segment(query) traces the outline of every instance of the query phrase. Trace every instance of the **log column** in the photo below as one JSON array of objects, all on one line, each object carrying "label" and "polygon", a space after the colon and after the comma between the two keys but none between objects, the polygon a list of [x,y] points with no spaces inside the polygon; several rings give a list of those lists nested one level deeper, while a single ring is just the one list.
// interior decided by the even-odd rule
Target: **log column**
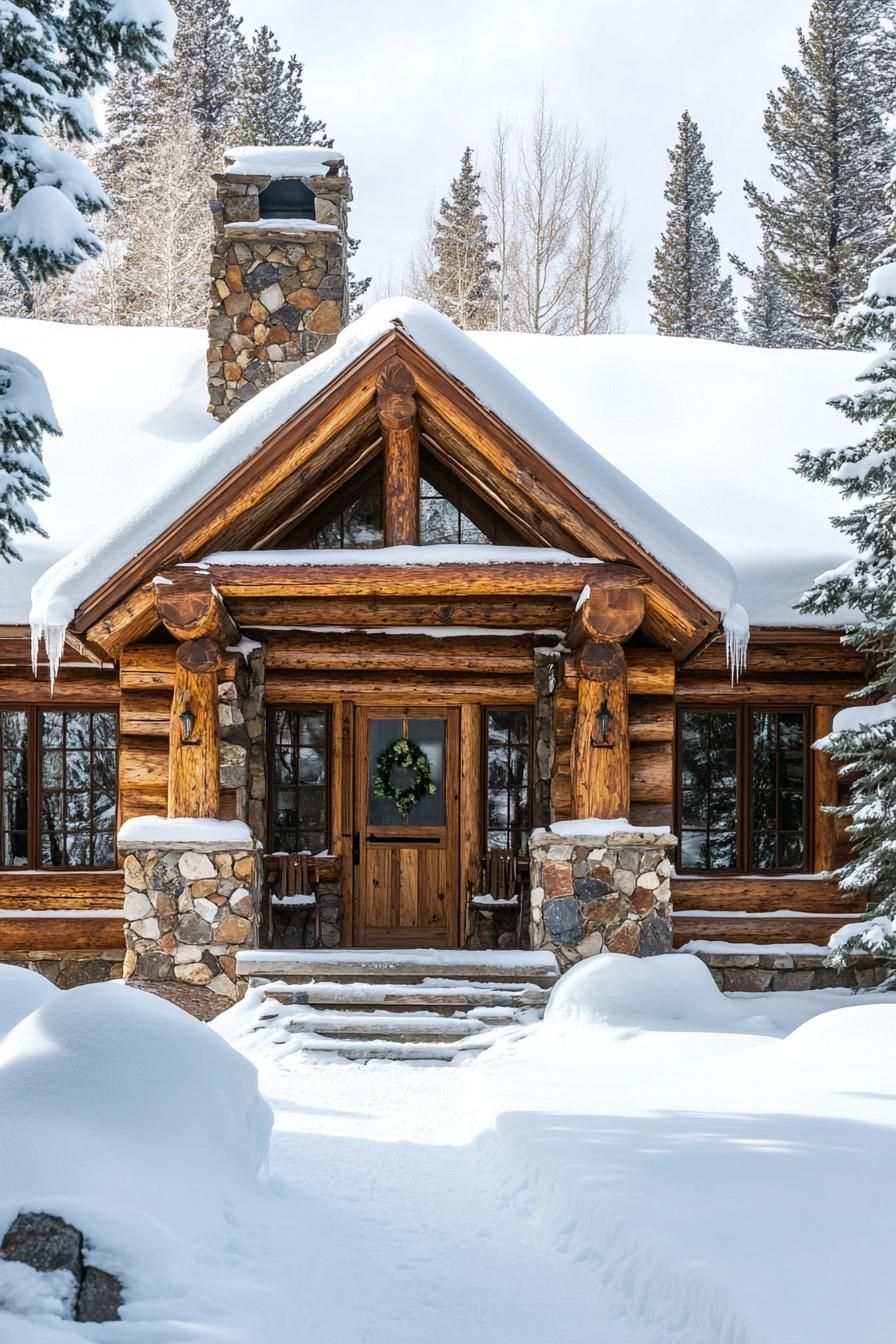
[{"label": "log column", "polygon": [[[633,570],[629,582],[620,586],[618,574],[606,577],[598,570],[585,588],[569,637],[570,646],[577,650],[576,661],[578,698],[571,753],[572,814],[578,818],[628,818],[631,798],[629,728],[625,654],[620,641],[632,636],[643,618],[645,603],[641,576]],[[601,730],[601,714],[609,715],[606,741]]]},{"label": "log column", "polygon": [[[185,642],[178,647],[175,668],[175,681],[170,723],[169,746],[168,817],[215,818],[218,814],[220,798],[217,678],[218,658],[212,641],[195,641],[212,647],[205,652],[215,660],[210,670],[195,671],[188,665],[197,661],[193,642]],[[184,725],[181,715],[186,711],[195,717],[189,740],[184,741]]]},{"label": "log column", "polygon": [[[591,642],[582,647],[577,660],[578,682],[578,699],[571,754],[573,811],[576,818],[615,818],[628,816],[630,803],[630,766],[625,654],[620,644]],[[603,709],[610,714],[607,745],[601,741],[598,717]]]},{"label": "log column", "polygon": [[[154,581],[156,611],[169,633],[181,641],[177,648],[169,737],[168,817],[217,818],[220,803],[217,675],[227,647],[236,643],[240,634],[207,573],[188,569],[175,571]],[[183,715],[193,715],[191,730],[188,734]]]},{"label": "log column", "polygon": [[384,451],[383,503],[384,511],[384,542],[386,546],[417,545],[419,541],[419,438],[417,424],[416,385],[411,371],[398,359],[391,359],[377,378],[377,414],[383,437]]}]

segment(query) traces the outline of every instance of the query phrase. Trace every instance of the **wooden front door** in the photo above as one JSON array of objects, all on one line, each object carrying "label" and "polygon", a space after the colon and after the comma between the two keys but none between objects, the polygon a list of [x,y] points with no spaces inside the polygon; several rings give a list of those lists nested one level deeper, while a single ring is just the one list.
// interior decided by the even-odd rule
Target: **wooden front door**
[{"label": "wooden front door", "polygon": [[[457,947],[459,938],[458,783],[459,714],[454,708],[358,708],[356,712],[355,833],[355,945],[362,947]],[[429,761],[434,792],[425,797],[404,816],[390,799],[376,794],[376,766],[381,754],[402,737],[419,746]],[[400,789],[413,782],[396,769],[391,778]]]}]

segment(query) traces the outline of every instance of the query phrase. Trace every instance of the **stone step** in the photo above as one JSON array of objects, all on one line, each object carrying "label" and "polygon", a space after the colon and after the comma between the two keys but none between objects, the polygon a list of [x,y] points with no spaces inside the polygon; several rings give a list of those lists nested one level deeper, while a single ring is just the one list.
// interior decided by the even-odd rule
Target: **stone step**
[{"label": "stone step", "polygon": [[380,1012],[361,1013],[345,1012],[312,1012],[278,1018],[279,1027],[293,1033],[306,1033],[329,1038],[350,1038],[358,1041],[379,1040],[447,1043],[479,1034],[488,1029],[490,1024],[465,1017],[450,1018],[434,1014],[420,1013],[395,1014]]},{"label": "stone step", "polygon": [[477,981],[495,984],[507,982],[533,984],[549,988],[559,976],[559,969],[553,953],[509,951],[481,952],[477,951],[420,949],[410,950],[334,950],[330,951],[260,949],[238,953],[237,969],[239,976],[259,979],[274,978],[297,984],[321,981],[345,983],[386,981],[392,983],[414,983],[436,977],[441,981]]},{"label": "stone step", "polygon": [[450,1043],[442,1044],[431,1042],[369,1040],[365,1042],[309,1037],[302,1041],[302,1049],[309,1054],[320,1058],[335,1057],[362,1062],[373,1060],[387,1060],[399,1062],[435,1062],[449,1064],[456,1060],[459,1053],[458,1046]]},{"label": "stone step", "polygon": [[385,1008],[398,1013],[418,1012],[422,1007],[429,1011],[449,1015],[455,1012],[479,1009],[505,1009],[512,1014],[515,1009],[544,1007],[549,997],[549,989],[531,985],[509,984],[505,986],[471,985],[397,984],[393,983],[345,984],[330,982],[318,982],[293,986],[271,985],[265,989],[264,998],[283,1004],[292,1004],[322,1009]]}]

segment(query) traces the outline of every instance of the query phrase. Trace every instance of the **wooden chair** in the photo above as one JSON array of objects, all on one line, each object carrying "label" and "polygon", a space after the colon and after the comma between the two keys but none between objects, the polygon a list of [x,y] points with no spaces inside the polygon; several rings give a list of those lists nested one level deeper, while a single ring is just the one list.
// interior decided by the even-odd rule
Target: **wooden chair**
[{"label": "wooden chair", "polygon": [[468,900],[467,922],[469,930],[474,913],[486,913],[495,914],[505,910],[515,910],[517,945],[522,943],[523,898],[520,861],[515,853],[508,849],[495,849],[487,852],[481,859],[479,886],[477,891],[471,891]]},{"label": "wooden chair", "polygon": [[318,881],[317,864],[308,851],[292,853],[281,853],[265,856],[264,863],[267,896],[265,921],[268,945],[274,947],[277,934],[275,913],[279,911],[287,914],[304,911],[303,945],[307,931],[309,918],[313,918],[313,947],[321,947],[321,919],[320,904],[316,889]]}]

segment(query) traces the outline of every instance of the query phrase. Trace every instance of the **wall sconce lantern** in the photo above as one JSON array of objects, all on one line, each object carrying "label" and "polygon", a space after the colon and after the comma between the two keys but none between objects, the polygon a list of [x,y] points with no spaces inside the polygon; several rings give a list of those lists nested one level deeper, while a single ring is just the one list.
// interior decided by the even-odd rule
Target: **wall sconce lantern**
[{"label": "wall sconce lantern", "polygon": [[178,716],[181,724],[181,746],[187,746],[198,745],[198,739],[195,739],[193,735],[196,723],[196,716],[190,706],[188,701]]},{"label": "wall sconce lantern", "polygon": [[611,748],[614,744],[612,735],[613,717],[608,707],[606,687],[602,687],[600,704],[596,713],[591,738],[591,746],[597,748]]}]

